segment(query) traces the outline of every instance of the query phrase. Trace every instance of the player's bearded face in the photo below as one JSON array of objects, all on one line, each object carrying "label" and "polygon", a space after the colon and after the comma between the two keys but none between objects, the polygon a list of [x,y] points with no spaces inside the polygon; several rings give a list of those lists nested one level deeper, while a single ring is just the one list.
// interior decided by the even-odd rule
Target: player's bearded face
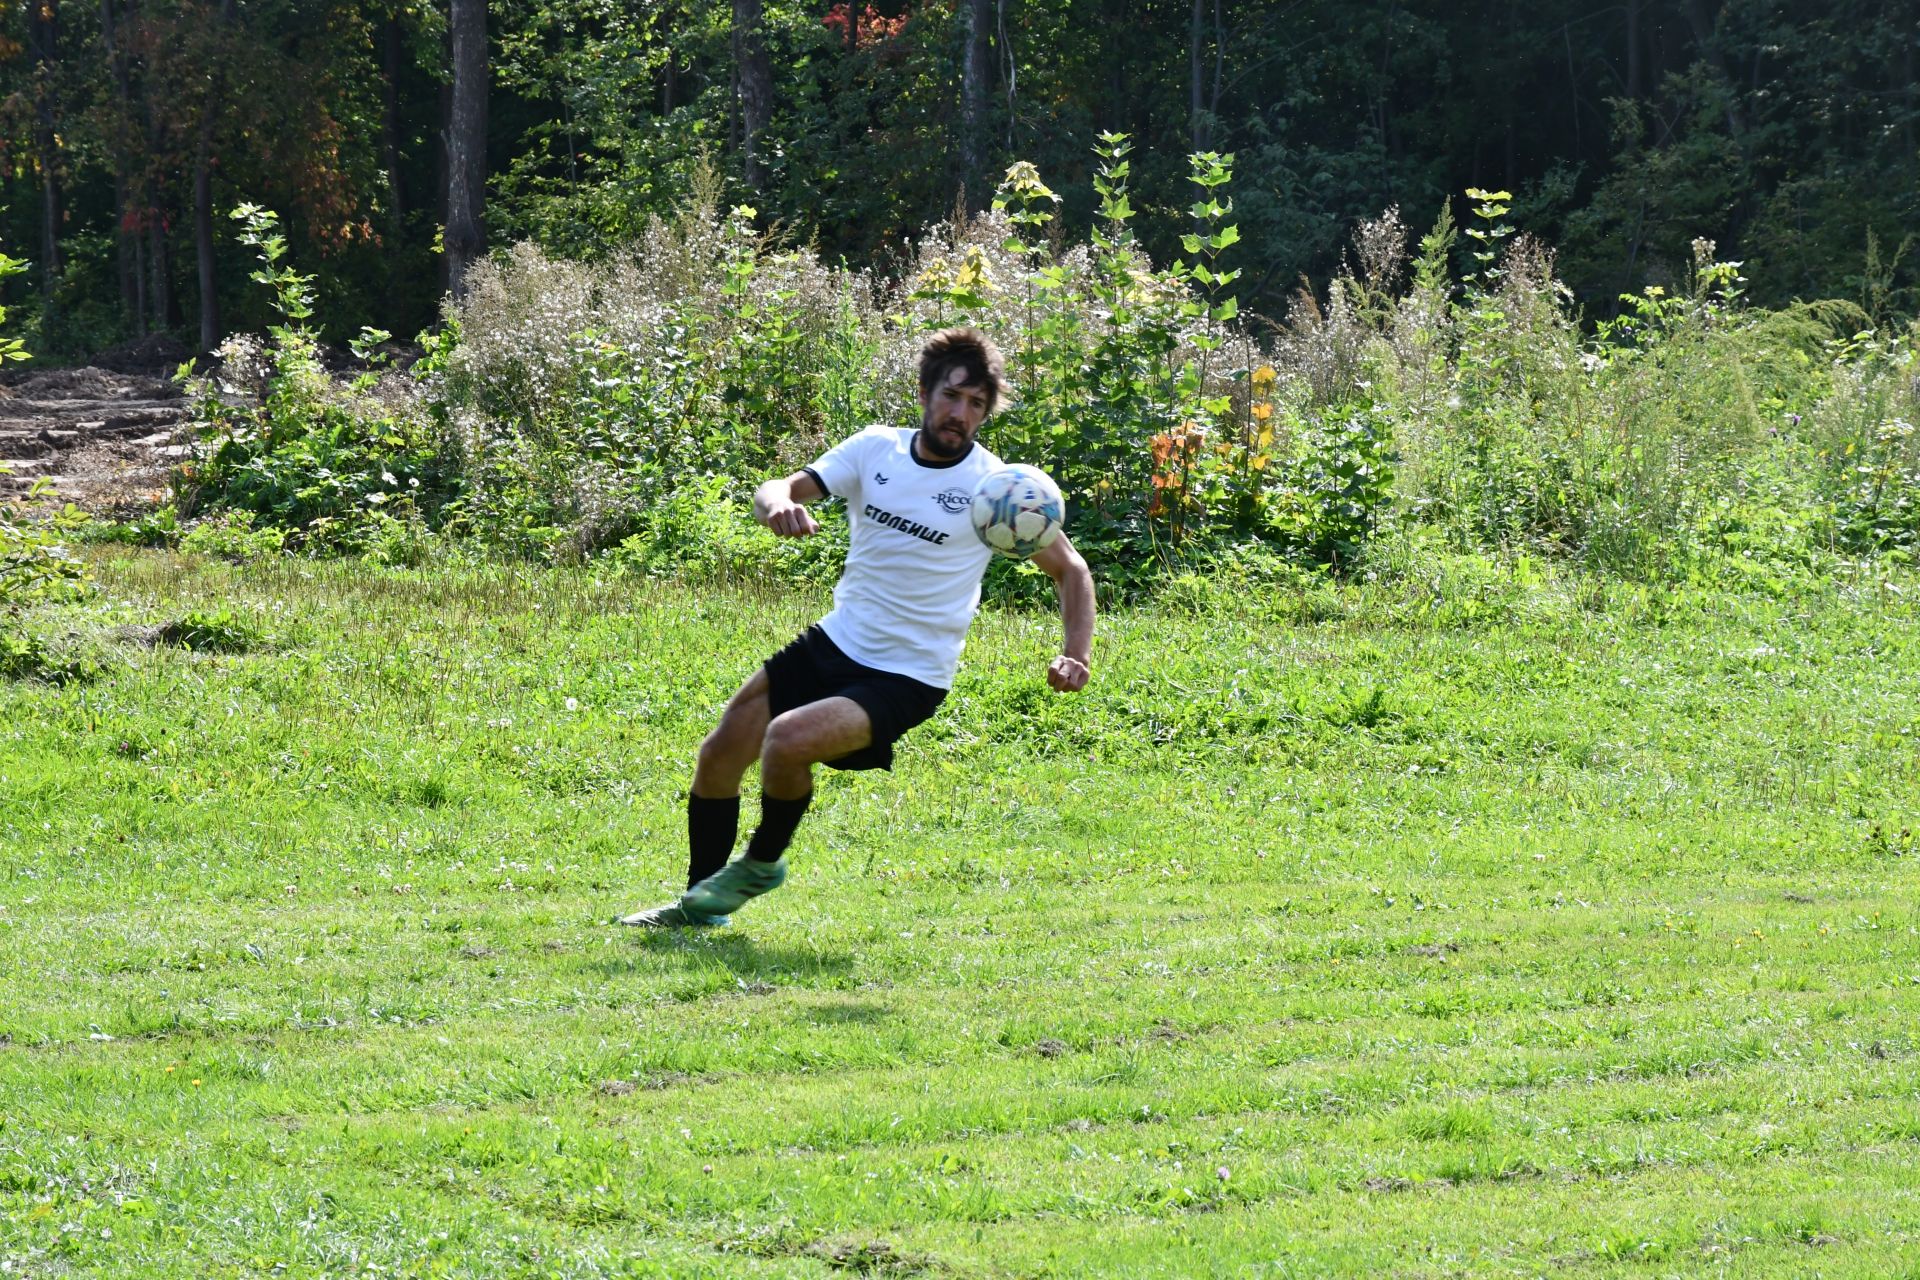
[{"label": "player's bearded face", "polygon": [[930,393],[923,393],[921,398],[923,410],[920,434],[921,448],[929,457],[942,460],[961,457],[968,450],[986,416],[988,407],[987,392],[983,386],[967,383],[967,369],[956,366],[948,371],[942,382]]}]

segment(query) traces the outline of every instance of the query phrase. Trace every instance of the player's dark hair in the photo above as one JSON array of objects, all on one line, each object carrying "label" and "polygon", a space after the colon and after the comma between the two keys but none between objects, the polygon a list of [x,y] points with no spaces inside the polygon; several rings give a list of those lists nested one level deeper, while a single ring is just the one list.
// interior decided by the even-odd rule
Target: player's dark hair
[{"label": "player's dark hair", "polygon": [[954,366],[964,368],[967,376],[964,385],[985,387],[987,395],[987,412],[991,413],[1002,398],[1011,398],[1012,390],[1006,380],[1004,358],[993,342],[977,329],[970,327],[953,327],[935,334],[922,349],[919,365],[919,384],[922,395],[931,396],[935,389],[944,384]]}]

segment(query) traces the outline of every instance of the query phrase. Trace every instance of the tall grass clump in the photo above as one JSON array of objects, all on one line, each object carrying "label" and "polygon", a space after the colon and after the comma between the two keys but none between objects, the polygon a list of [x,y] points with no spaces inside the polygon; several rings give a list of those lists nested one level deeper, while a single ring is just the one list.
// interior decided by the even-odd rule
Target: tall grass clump
[{"label": "tall grass clump", "polygon": [[656,221],[630,254],[594,264],[564,261],[524,243],[478,266],[457,317],[459,337],[434,390],[470,485],[458,516],[461,529],[518,555],[578,556],[626,543],[641,550],[732,539],[752,486],[770,470],[802,464],[828,441],[871,422],[877,410],[870,370],[880,323],[866,278],[825,267],[807,251],[779,250],[753,229],[754,210],[738,207],[721,216],[708,198],[673,219]]},{"label": "tall grass clump", "polygon": [[[987,214],[930,229],[892,280],[832,267],[755,231],[753,210],[720,211],[710,196],[652,227],[628,255],[594,265],[563,261],[523,244],[481,265],[433,360],[427,393],[463,470],[454,526],[513,553],[549,558],[611,553],[652,573],[763,568],[822,577],[834,568],[830,549],[779,544],[750,523],[750,489],[869,422],[914,422],[915,356],[929,331],[960,322],[985,328],[1005,350],[1016,395],[996,415],[987,440],[1001,455],[1047,468],[1070,498],[1075,539],[1110,588],[1130,594],[1225,565],[1266,585],[1298,583],[1300,571],[1389,572],[1416,554],[1550,562],[1643,581],[1733,576],[1767,589],[1851,557],[1912,555],[1918,504],[1914,335],[1873,332],[1852,304],[1816,303],[1770,311],[1748,307],[1740,268],[1700,241],[1686,279],[1622,298],[1617,316],[1592,321],[1557,277],[1552,250],[1511,226],[1507,193],[1472,190],[1463,223],[1447,208],[1417,242],[1395,209],[1358,227],[1342,270],[1321,290],[1302,287],[1279,320],[1240,312],[1230,155],[1196,153],[1179,256],[1156,267],[1133,232],[1130,140],[1108,133],[1096,153],[1097,221],[1083,242],[1062,232],[1057,197],[1030,163],[1010,166]],[[1000,588],[1032,582],[1001,565]]]},{"label": "tall grass clump", "polygon": [[[312,279],[285,263],[286,245],[273,212],[250,204],[234,211],[242,242],[256,251],[259,266],[250,278],[270,289],[282,319],[264,340],[239,334],[222,343],[214,371],[186,378],[198,430],[196,457],[175,474],[178,512],[250,533],[262,526],[250,545],[285,545],[310,552],[363,554],[387,562],[414,562],[424,554],[426,534],[461,484],[432,420],[376,369],[343,384],[327,373],[309,321],[313,313]],[[355,343],[356,354],[371,359],[387,334],[370,331]]]},{"label": "tall grass clump", "polygon": [[1456,553],[1546,555],[1609,574],[1651,580],[1741,575],[1764,587],[1840,556],[1907,552],[1915,537],[1914,338],[1858,332],[1864,317],[1848,303],[1815,303],[1771,311],[1746,307],[1740,264],[1715,260],[1713,244],[1700,240],[1686,281],[1622,297],[1619,316],[1587,327],[1554,272],[1551,250],[1506,225],[1506,193],[1475,191],[1464,243],[1447,211],[1414,247],[1396,210],[1359,228],[1354,258],[1321,298],[1300,294],[1275,342],[1274,359],[1289,399],[1307,408],[1366,397],[1386,419],[1399,469],[1393,526]]}]

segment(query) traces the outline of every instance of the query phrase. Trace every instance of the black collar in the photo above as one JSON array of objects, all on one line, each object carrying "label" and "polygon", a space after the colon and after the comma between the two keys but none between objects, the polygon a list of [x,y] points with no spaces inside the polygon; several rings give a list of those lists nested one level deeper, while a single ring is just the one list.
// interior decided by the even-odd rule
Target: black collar
[{"label": "black collar", "polygon": [[956,466],[968,458],[976,442],[970,442],[966,451],[951,460],[933,461],[923,457],[918,445],[920,430],[917,428],[910,442],[909,452],[913,461],[920,466],[931,469],[944,469]]}]

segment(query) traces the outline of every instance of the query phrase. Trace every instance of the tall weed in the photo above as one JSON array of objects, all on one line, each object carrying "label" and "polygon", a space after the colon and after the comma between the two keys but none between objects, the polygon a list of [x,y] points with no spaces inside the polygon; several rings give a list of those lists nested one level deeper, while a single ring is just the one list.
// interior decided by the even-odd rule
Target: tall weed
[{"label": "tall weed", "polygon": [[869,422],[878,410],[869,370],[880,325],[865,278],[825,268],[807,252],[777,250],[752,230],[753,210],[738,207],[722,218],[709,203],[653,225],[630,256],[596,264],[561,261],[525,243],[478,266],[458,318],[459,340],[434,388],[462,456],[470,487],[459,513],[459,526],[484,540],[525,555],[585,554],[618,544],[649,527],[657,507],[713,478],[737,501],[770,471],[798,466],[834,439]]},{"label": "tall weed", "polygon": [[[427,398],[456,446],[465,489],[453,525],[518,554],[562,558],[609,550],[640,571],[738,575],[756,560],[796,577],[831,573],[829,561],[774,549],[748,523],[750,489],[868,422],[913,423],[916,355],[929,331],[961,322],[982,326],[1006,351],[1015,394],[987,428],[991,448],[1052,472],[1070,499],[1073,536],[1110,588],[1129,594],[1210,566],[1284,563],[1345,573],[1365,563],[1379,530],[1420,531],[1421,544],[1510,563],[1543,558],[1640,581],[1676,581],[1731,570],[1765,587],[1847,556],[1910,555],[1920,534],[1920,449],[1913,335],[1875,334],[1848,303],[1750,309],[1739,264],[1718,261],[1704,240],[1684,285],[1629,296],[1618,319],[1589,327],[1556,275],[1553,251],[1510,225],[1507,193],[1471,190],[1464,223],[1447,207],[1416,244],[1396,209],[1357,227],[1343,270],[1322,291],[1302,286],[1281,322],[1239,314],[1231,155],[1194,155],[1191,219],[1179,261],[1156,267],[1131,234],[1131,140],[1103,134],[1092,176],[1100,217],[1085,242],[1061,234],[1057,196],[1029,163],[1010,167],[987,214],[929,229],[892,280],[831,267],[755,232],[752,209],[720,213],[710,191],[677,218],[655,222],[628,256],[594,264],[561,261],[523,244],[486,262],[428,362]],[[1025,599],[1030,584],[1004,574],[994,590]]]},{"label": "tall weed", "polygon": [[[186,379],[199,431],[199,455],[176,475],[177,503],[181,515],[244,513],[289,534],[288,542],[311,550],[364,552],[389,540],[392,528],[433,522],[460,483],[431,420],[372,372],[341,385],[323,369],[317,342],[306,323],[312,314],[311,279],[285,264],[286,245],[272,211],[244,205],[233,214],[242,224],[240,240],[256,251],[260,265],[251,278],[272,290],[284,323],[271,328],[267,341],[239,334],[222,344],[217,372]],[[368,353],[386,334],[368,333],[357,346]]]}]

